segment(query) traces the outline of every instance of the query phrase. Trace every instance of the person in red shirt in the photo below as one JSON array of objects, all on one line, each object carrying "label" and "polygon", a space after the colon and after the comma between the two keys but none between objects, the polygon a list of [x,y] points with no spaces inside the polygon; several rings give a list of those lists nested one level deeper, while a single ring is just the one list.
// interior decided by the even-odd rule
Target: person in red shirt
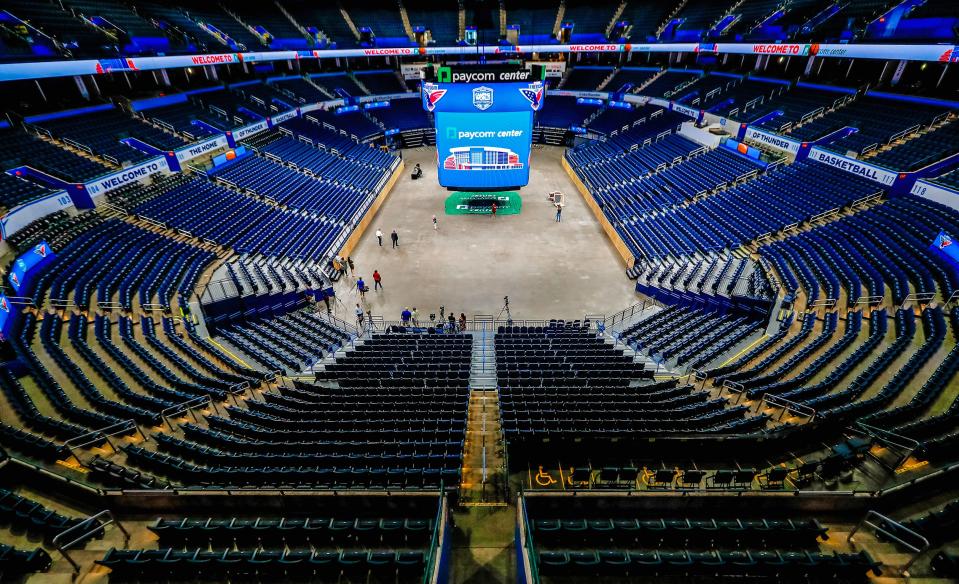
[{"label": "person in red shirt", "polygon": [[495,201],[492,203],[491,210],[491,214],[494,218],[495,217],[497,210],[497,205]]},{"label": "person in red shirt", "polygon": [[374,290],[377,290],[383,287],[381,281],[381,276],[377,270],[374,270],[372,277],[373,277],[374,283]]}]

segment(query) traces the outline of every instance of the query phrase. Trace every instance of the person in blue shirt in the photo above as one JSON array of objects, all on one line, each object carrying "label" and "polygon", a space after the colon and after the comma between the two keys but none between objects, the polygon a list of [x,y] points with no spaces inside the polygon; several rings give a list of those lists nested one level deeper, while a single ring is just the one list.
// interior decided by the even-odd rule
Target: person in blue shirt
[{"label": "person in blue shirt", "polygon": [[365,283],[362,278],[363,277],[359,277],[356,283],[357,289],[359,292],[361,297],[365,297],[366,287]]},{"label": "person in blue shirt", "polygon": [[401,313],[401,318],[404,325],[409,325],[412,318],[412,313],[407,306]]}]

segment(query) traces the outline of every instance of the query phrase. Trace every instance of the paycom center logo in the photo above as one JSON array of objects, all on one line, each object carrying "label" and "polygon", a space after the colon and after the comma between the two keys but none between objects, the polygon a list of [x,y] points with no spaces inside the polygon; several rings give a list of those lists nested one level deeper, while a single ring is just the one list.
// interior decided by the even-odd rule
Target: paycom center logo
[{"label": "paycom center logo", "polygon": [[479,110],[484,111],[490,108],[493,104],[493,89],[485,86],[481,86],[473,89],[472,92],[472,104]]}]

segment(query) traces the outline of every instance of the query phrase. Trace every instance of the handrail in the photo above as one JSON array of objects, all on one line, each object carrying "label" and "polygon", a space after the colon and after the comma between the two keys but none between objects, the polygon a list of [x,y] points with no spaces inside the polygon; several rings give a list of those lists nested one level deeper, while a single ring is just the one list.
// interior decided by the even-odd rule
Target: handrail
[{"label": "handrail", "polygon": [[756,411],[759,411],[764,403],[773,407],[782,408],[782,411],[776,421],[781,421],[787,411],[808,417],[807,423],[811,423],[814,419],[817,413],[815,409],[810,407],[774,394],[765,394],[760,402],[757,406]]},{"label": "handrail", "polygon": [[860,198],[853,201],[850,206],[854,208],[867,204],[875,200],[879,200],[883,197],[884,191],[879,191],[877,192]]},{"label": "handrail", "polygon": [[523,492],[517,495],[517,530],[519,535],[520,557],[525,569],[526,578],[523,584],[539,584],[540,580],[538,574],[533,543],[532,531],[529,528],[529,522],[526,510],[525,499]]},{"label": "handrail", "polygon": [[437,584],[441,581],[439,572],[442,563],[440,560],[445,546],[444,541],[448,535],[446,530],[448,519],[448,510],[446,492],[442,480],[440,486],[440,490],[439,503],[435,520],[427,557],[427,566],[424,571],[423,580],[423,584]]},{"label": "handrail", "polygon": [[37,306],[35,301],[33,297],[19,296],[6,296],[8,302],[13,305],[17,305],[30,306],[36,308]]},{"label": "handrail", "polygon": [[831,308],[836,306],[838,299],[834,298],[826,298],[822,299],[816,300],[808,304],[807,307],[824,307]]},{"label": "handrail", "polygon": [[[110,510],[103,510],[87,518],[79,523],[55,536],[51,542],[54,546],[72,566],[75,573],[79,573],[80,569],[79,564],[66,552],[70,547],[85,540],[91,536],[97,533],[109,525],[114,524],[122,531],[125,537],[125,546],[129,541],[131,536],[127,530],[123,527]],[[59,540],[74,532],[85,529],[82,534],[66,543],[61,544]],[[102,523],[96,520],[105,515],[109,516],[109,521]]]},{"label": "handrail", "polygon": [[74,448],[83,448],[97,443],[101,437],[116,451],[115,445],[108,439],[112,436],[119,435],[134,428],[146,442],[148,438],[133,419],[118,422],[100,429],[91,431],[72,438],[65,441],[64,445],[69,451],[71,455],[82,465],[84,464],[74,450]]},{"label": "handrail", "polygon": [[173,426],[170,417],[183,413],[189,413],[193,417],[194,421],[199,422],[194,410],[196,408],[208,404],[213,408],[214,412],[218,413],[216,406],[208,394],[204,396],[198,396],[176,405],[161,410],[161,417],[167,424],[171,431],[177,430]]},{"label": "handrail", "polygon": [[857,429],[876,440],[891,446],[902,450],[903,454],[898,457],[895,464],[892,468],[893,471],[914,452],[920,447],[921,443],[913,438],[888,430],[870,425],[863,422],[856,422]]},{"label": "handrail", "polygon": [[737,404],[741,401],[746,392],[746,389],[744,385],[730,380],[725,380],[720,390],[719,396],[721,396],[724,391],[739,395],[734,403]]},{"label": "handrail", "polygon": [[935,292],[926,292],[924,293],[911,293],[906,296],[900,306],[900,308],[904,308],[909,301],[914,301],[920,304],[927,304],[933,301],[937,293]]},{"label": "handrail", "polygon": [[40,466],[33,462],[20,458],[15,455],[8,456],[9,463],[17,465],[36,473],[47,479],[53,480],[73,488],[77,488],[83,490],[86,495],[101,496],[104,494],[104,490],[79,480],[67,477],[63,475]]},{"label": "handrail", "polygon": [[103,209],[119,214],[123,216],[128,216],[129,212],[121,206],[112,203],[106,202],[101,203]]},{"label": "handrail", "polygon": [[822,220],[837,214],[840,212],[840,208],[839,207],[816,214],[809,218],[809,222],[812,223]]},{"label": "handrail", "polygon": [[233,396],[243,395],[250,386],[249,382],[245,381],[241,381],[229,386],[228,393]]},{"label": "handrail", "polygon": [[[923,552],[931,547],[929,540],[919,533],[890,518],[883,515],[873,510],[869,510],[863,518],[850,532],[847,537],[847,542],[854,542],[853,536],[864,526],[874,529],[876,533],[890,540],[900,544],[915,555],[903,566],[900,572],[902,576],[909,577],[908,570]],[[908,536],[915,539],[914,543],[905,540],[902,536]],[[872,523],[870,519],[877,519],[879,523]],[[887,528],[894,528],[895,532]]]},{"label": "handrail", "polygon": [[[880,304],[884,300],[884,296],[871,296],[865,295],[861,296],[854,301],[854,304],[867,304],[871,305],[876,304]],[[956,293],[959,294],[959,292]]]},{"label": "handrail", "polygon": [[690,376],[697,382],[702,382],[701,388],[705,386],[705,383],[708,378],[708,372],[704,369],[692,367],[687,376],[687,380]]}]

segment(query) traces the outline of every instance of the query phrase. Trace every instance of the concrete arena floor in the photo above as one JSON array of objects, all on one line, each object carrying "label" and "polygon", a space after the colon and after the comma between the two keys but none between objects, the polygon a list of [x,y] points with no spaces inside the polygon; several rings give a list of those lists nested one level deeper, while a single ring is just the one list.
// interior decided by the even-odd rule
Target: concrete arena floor
[{"label": "concrete arena floor", "polygon": [[[352,253],[358,276],[362,276],[370,288],[362,308],[390,320],[398,320],[404,307],[417,307],[422,322],[443,304],[448,312],[497,316],[502,309],[504,294],[509,296],[513,319],[581,318],[586,314],[612,314],[635,303],[639,298],[624,271],[624,264],[561,166],[562,148],[546,147],[532,151],[530,184],[520,191],[524,206],[520,215],[504,216],[472,215],[446,216],[443,203],[450,193],[437,184],[434,148],[403,151],[407,169]],[[336,283],[337,315],[351,320],[359,298],[352,277]],[[562,223],[555,223],[555,208],[545,199],[548,192],[557,190],[567,194]],[[384,290],[373,292],[372,270],[377,269],[383,277]],[[424,168],[424,179],[411,181],[409,171],[417,162]],[[399,233],[399,249],[392,250],[389,235],[394,228]],[[384,232],[383,248],[378,246],[375,235],[377,227]],[[434,232],[431,222],[435,213],[440,227]]]}]

